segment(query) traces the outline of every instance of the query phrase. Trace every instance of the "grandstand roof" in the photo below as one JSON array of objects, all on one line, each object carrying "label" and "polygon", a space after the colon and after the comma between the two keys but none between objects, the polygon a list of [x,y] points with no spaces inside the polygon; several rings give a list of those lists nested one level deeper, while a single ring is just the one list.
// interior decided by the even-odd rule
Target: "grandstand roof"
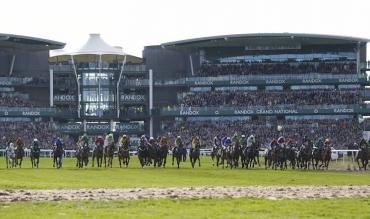
[{"label": "grandstand roof", "polygon": [[314,34],[292,33],[253,33],[249,34],[242,34],[226,35],[206,37],[190,39],[178,41],[170,42],[161,44],[161,46],[168,48],[173,48],[189,50],[199,48],[213,47],[236,46],[265,46],[282,44],[285,45],[293,45],[297,44],[302,45],[316,45],[335,44],[339,44],[366,43],[370,41],[369,39],[352,37],[344,36],[328,35]]},{"label": "grandstand roof", "polygon": [[122,60],[126,57],[127,62],[137,63],[141,63],[142,59],[138,57],[127,54],[123,52],[122,48],[116,47],[111,46],[104,41],[100,36],[100,34],[90,34],[88,41],[79,49],[75,51],[68,52],[61,50],[56,51],[51,53],[49,61],[54,62],[58,61],[62,61],[68,59],[72,56],[79,61],[86,61],[95,60],[97,56],[101,56],[103,61],[118,60]]},{"label": "grandstand roof", "polygon": [[64,47],[65,43],[55,41],[27,36],[0,33],[0,48],[2,49],[11,50],[32,51],[52,50],[56,49],[60,49]]}]

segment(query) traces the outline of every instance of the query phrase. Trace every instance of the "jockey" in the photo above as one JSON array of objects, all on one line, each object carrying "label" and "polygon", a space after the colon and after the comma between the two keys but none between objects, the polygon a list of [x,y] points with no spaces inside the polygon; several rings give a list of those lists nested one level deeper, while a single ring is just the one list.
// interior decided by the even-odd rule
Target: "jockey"
[{"label": "jockey", "polygon": [[242,147],[247,146],[248,143],[246,142],[248,142],[245,135],[241,135],[241,137],[239,141],[240,146]]},{"label": "jockey", "polygon": [[255,138],[254,135],[250,135],[247,140],[247,147],[251,147],[255,142]]},{"label": "jockey", "polygon": [[224,151],[225,150],[232,144],[232,139],[231,141],[230,137],[225,137],[223,143],[222,141],[223,147]]},{"label": "jockey", "polygon": [[37,138],[35,138],[34,140],[33,138],[32,146],[32,150],[35,151],[39,151],[39,142]]},{"label": "jockey", "polygon": [[86,133],[84,133],[82,137],[81,135],[80,141],[79,141],[81,145],[80,144],[81,147],[88,146],[89,146],[89,139]]},{"label": "jockey", "polygon": [[120,139],[119,142],[120,147],[124,146],[125,145],[126,145],[128,140],[127,135],[124,134]]},{"label": "jockey", "polygon": [[54,143],[54,145],[56,148],[63,147],[63,143],[62,140],[58,137]]},{"label": "jockey", "polygon": [[176,140],[175,141],[175,147],[183,147],[183,143],[181,137],[182,136],[177,136]]},{"label": "jockey", "polygon": [[277,140],[274,138],[270,144],[270,149],[272,150],[277,146],[278,146]]},{"label": "jockey", "polygon": [[157,145],[157,143],[155,139],[153,138],[155,137],[150,137],[149,140],[149,144],[147,144],[151,147],[155,148]]},{"label": "jockey", "polygon": [[322,149],[324,145],[323,144],[323,140],[321,137],[317,139],[314,145],[314,146],[320,150]]},{"label": "jockey", "polygon": [[200,140],[199,136],[195,136],[197,137],[193,138],[192,144],[192,148],[195,148],[196,146],[200,146],[201,143]]},{"label": "jockey", "polygon": [[221,146],[221,142],[219,138],[217,137],[219,136],[215,136],[213,142],[214,144],[215,145],[213,146],[217,148]]},{"label": "jockey", "polygon": [[98,145],[104,145],[104,140],[102,136],[98,136],[95,141],[95,145],[97,146]]},{"label": "jockey", "polygon": [[140,138],[140,143],[138,149],[141,150],[141,151],[146,149],[148,145],[149,144],[147,139],[145,135],[142,135]]},{"label": "jockey", "polygon": [[237,132],[235,132],[231,140],[232,141],[232,145],[237,145],[239,142],[239,138]]},{"label": "jockey", "polygon": [[201,142],[199,136],[197,136],[193,138],[191,146],[191,149],[194,149],[198,147],[199,148],[200,148]]},{"label": "jockey", "polygon": [[329,138],[325,139],[324,144],[325,149],[326,148],[330,148],[331,142]]},{"label": "jockey", "polygon": [[112,144],[114,144],[114,138],[113,133],[108,133],[110,134],[107,134],[105,139],[104,146],[104,147],[108,146]]},{"label": "jockey", "polygon": [[9,146],[6,147],[6,151],[9,152],[10,156],[14,156],[15,152],[14,142],[13,144],[12,141],[9,145]]},{"label": "jockey", "polygon": [[277,141],[279,147],[280,146],[282,148],[286,147],[285,146],[285,138],[282,136],[280,136]]},{"label": "jockey", "polygon": [[164,137],[161,137],[160,141],[160,145],[163,146],[168,145],[168,142],[167,137],[163,136]]},{"label": "jockey", "polygon": [[22,147],[23,146],[23,142],[21,138],[19,136],[16,141],[16,147]]},{"label": "jockey", "polygon": [[287,142],[287,146],[290,148],[295,148],[294,140],[291,138],[289,138]]}]

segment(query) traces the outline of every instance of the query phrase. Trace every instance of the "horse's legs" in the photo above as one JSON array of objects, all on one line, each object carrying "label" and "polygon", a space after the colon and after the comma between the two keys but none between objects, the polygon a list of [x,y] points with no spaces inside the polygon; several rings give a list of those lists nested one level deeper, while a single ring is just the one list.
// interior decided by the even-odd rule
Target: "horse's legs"
[{"label": "horse's legs", "polygon": [[[92,159],[92,167],[94,167],[94,163],[95,157],[93,152]],[[97,160],[97,162],[98,162],[98,161]]]}]

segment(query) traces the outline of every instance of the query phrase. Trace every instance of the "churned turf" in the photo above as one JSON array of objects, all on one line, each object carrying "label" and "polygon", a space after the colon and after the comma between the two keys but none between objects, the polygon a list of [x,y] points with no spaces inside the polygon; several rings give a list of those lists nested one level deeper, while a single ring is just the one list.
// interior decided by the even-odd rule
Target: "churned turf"
[{"label": "churned turf", "polygon": [[225,198],[223,199],[150,199],[130,201],[66,201],[44,202],[4,203],[0,203],[0,210],[1,218],[90,218],[196,218],[369,218],[370,212],[370,199],[327,199],[305,200],[276,200],[254,199],[243,198],[237,199]]},{"label": "churned turf", "polygon": [[[39,170],[30,168],[30,161],[27,157],[22,168],[23,169],[5,169],[5,159],[0,158],[0,189],[20,189],[24,188],[31,189],[85,188],[121,188],[144,187],[175,187],[198,186],[235,186],[258,185],[370,185],[370,172],[327,171],[279,170],[266,170],[263,168],[247,169],[225,169],[213,167],[209,157],[202,157],[202,166],[192,169],[189,162],[182,163],[180,169],[173,167],[169,161],[166,168],[159,168],[147,167],[142,169],[139,165],[136,157],[132,157],[129,168],[119,168],[117,157],[114,161],[114,168],[92,168],[89,163],[88,169],[79,169],[75,167],[75,159],[64,159],[64,165],[62,169],[56,169],[52,168],[52,161],[48,158],[41,159]],[[333,163],[332,166],[337,164]]]}]

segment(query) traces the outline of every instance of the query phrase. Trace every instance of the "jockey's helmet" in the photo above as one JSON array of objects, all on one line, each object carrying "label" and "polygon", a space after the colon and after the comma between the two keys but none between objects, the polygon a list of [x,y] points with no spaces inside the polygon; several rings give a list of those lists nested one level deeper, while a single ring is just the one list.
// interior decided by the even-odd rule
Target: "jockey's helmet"
[{"label": "jockey's helmet", "polygon": [[279,143],[284,143],[285,141],[284,137],[282,136],[280,136],[277,141]]},{"label": "jockey's helmet", "polygon": [[243,134],[243,135],[240,136],[243,138],[247,137]]},{"label": "jockey's helmet", "polygon": [[326,139],[325,140],[324,144],[330,144],[330,139],[328,138]]}]

